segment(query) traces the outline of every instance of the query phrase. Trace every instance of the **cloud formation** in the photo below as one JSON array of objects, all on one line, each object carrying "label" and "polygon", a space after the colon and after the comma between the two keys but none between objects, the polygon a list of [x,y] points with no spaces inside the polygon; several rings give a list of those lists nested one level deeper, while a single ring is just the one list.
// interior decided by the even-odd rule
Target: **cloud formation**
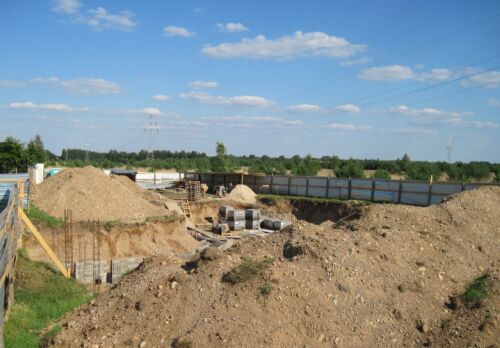
[{"label": "cloud formation", "polygon": [[82,78],[66,80],[63,80],[57,77],[42,77],[38,78],[35,78],[28,81],[0,81],[0,86],[10,88],[19,88],[26,87],[30,85],[43,84],[62,88],[71,94],[78,95],[105,94],[117,94],[122,92],[122,87],[118,84],[112,81],[99,78]]},{"label": "cloud formation", "polygon": [[364,125],[362,126],[357,126],[353,124],[341,123],[331,123],[326,125],[322,127],[327,129],[344,130],[352,131],[359,130],[368,130],[372,127]]},{"label": "cloud formation", "polygon": [[218,86],[217,82],[213,81],[203,81],[197,80],[192,82],[191,82],[187,85],[191,88],[196,89],[200,89],[215,88]]},{"label": "cloud formation", "polygon": [[412,80],[425,82],[426,81],[432,82],[449,80],[454,77],[451,70],[442,68],[431,69],[430,71],[419,73],[414,71],[411,67],[399,65],[391,65],[389,66],[373,67],[362,70],[358,76],[358,79],[376,81],[397,81]]},{"label": "cloud formation", "polygon": [[46,111],[69,112],[84,112],[90,109],[87,107],[79,108],[73,107],[63,104],[36,104],[30,101],[26,102],[14,102],[7,105],[7,109],[30,110]]},{"label": "cloud formation", "polygon": [[348,60],[340,62],[340,65],[347,67],[351,66],[358,65],[366,64],[372,61],[373,61],[373,59],[368,57],[361,57],[361,58],[350,60]]},{"label": "cloud formation", "polygon": [[226,97],[224,96],[215,96],[205,92],[192,91],[187,93],[181,93],[180,97],[192,100],[200,103],[207,104],[225,106],[232,106],[255,107],[268,107],[274,104],[272,101],[262,97],[245,95],[241,96]]},{"label": "cloud formation", "polygon": [[68,14],[74,14],[78,12],[82,6],[81,2],[78,0],[55,0],[54,2],[53,0],[53,5],[52,10],[56,12]]},{"label": "cloud formation", "polygon": [[196,35],[196,32],[192,31],[190,31],[187,29],[183,27],[172,25],[164,27],[163,31],[165,36],[170,37],[191,37]]},{"label": "cloud formation", "polygon": [[153,96],[153,99],[157,101],[167,101],[171,99],[171,97],[167,95],[157,95]]},{"label": "cloud formation", "polygon": [[346,58],[366,50],[366,45],[352,44],[344,38],[329,35],[322,32],[305,32],[298,31],[291,35],[284,36],[274,40],[268,39],[264,35],[259,35],[254,38],[243,38],[240,42],[230,43],[225,43],[215,46],[207,45],[202,49],[202,53],[208,56],[216,58],[242,58],[265,59],[287,59],[307,56],[312,57]]},{"label": "cloud formation", "polygon": [[462,112],[450,111],[432,108],[426,108],[418,109],[409,107],[401,104],[400,106],[390,107],[383,112],[384,114],[405,117],[411,120],[411,122],[418,124],[423,124],[432,126],[439,125],[455,127],[472,128],[498,128],[497,124],[490,122],[485,122],[467,119],[475,114],[471,112]]},{"label": "cloud formation", "polygon": [[320,113],[324,113],[325,111],[323,108],[318,105],[312,104],[295,104],[297,105],[292,105],[286,108],[287,111],[295,113],[304,113],[309,114]]},{"label": "cloud formation", "polygon": [[223,23],[217,23],[216,26],[220,31],[222,31],[230,33],[242,32],[250,30],[247,27],[241,23],[238,23],[230,22],[225,24]]},{"label": "cloud formation", "polygon": [[55,0],[53,3],[52,10],[60,14],[68,16],[71,22],[85,24],[97,30],[112,29],[126,31],[130,31],[134,29],[137,24],[133,19],[134,14],[129,11],[122,11],[117,14],[113,14],[101,6],[93,9],[89,9],[85,13],[81,9],[83,6],[80,0]]},{"label": "cloud formation", "polygon": [[303,125],[303,120],[292,120],[284,118],[269,116],[245,116],[237,115],[235,116],[212,116],[202,117],[201,119],[206,121],[210,121],[210,123],[216,122],[220,122],[222,124],[227,124],[227,122],[240,122],[247,123],[247,125],[251,125],[257,123],[271,123],[279,125],[288,126],[299,126]]},{"label": "cloud formation", "polygon": [[495,89],[500,87],[500,71],[489,71],[485,72],[472,76],[467,79],[462,81],[462,85],[467,86],[474,86],[479,85],[489,89]]}]

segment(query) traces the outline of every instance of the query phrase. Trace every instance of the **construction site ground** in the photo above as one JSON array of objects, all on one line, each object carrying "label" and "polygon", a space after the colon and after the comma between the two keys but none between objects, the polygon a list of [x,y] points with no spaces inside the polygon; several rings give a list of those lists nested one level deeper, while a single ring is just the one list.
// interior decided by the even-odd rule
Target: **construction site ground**
[{"label": "construction site ground", "polygon": [[[320,347],[381,347],[422,346],[493,347],[500,341],[498,312],[500,305],[498,281],[499,273],[500,187],[484,187],[454,196],[438,206],[422,207],[383,204],[366,206],[326,205],[312,202],[291,203],[283,199],[267,205],[256,203],[267,214],[292,220],[294,224],[285,230],[267,237],[246,239],[224,252],[209,248],[189,262],[170,256],[152,256],[117,285],[90,303],[68,314],[60,321],[64,329],[52,341],[53,345],[63,347]],[[486,273],[488,280],[486,299],[471,306],[462,300],[462,295],[470,282]],[[192,204],[193,219],[202,219],[216,213],[217,204],[207,203]]]}]

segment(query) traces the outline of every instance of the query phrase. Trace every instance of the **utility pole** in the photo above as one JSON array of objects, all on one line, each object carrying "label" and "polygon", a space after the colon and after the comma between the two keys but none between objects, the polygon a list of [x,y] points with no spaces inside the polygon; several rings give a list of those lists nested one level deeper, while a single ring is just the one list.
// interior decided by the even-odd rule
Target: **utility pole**
[{"label": "utility pole", "polygon": [[453,138],[451,136],[449,139],[449,142],[446,148],[447,148],[448,152],[448,163],[451,163],[451,154],[454,149],[455,149],[454,142]]}]

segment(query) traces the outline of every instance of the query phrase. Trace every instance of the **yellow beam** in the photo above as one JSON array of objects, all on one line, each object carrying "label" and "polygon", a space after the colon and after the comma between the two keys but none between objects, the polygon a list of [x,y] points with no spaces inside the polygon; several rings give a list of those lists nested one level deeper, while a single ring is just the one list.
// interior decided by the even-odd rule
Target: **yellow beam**
[{"label": "yellow beam", "polygon": [[70,271],[61,263],[56,255],[49,246],[46,242],[43,237],[37,229],[32,223],[21,208],[19,208],[19,215],[38,241],[49,257],[55,264],[56,266],[66,278],[70,278]]}]

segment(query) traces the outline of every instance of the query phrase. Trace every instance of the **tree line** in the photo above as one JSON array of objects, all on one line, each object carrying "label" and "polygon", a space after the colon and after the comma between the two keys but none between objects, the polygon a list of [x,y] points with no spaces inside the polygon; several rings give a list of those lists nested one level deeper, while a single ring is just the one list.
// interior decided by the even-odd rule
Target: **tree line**
[{"label": "tree line", "polygon": [[500,182],[500,164],[487,162],[458,162],[452,163],[444,162],[412,161],[407,154],[396,160],[362,159],[342,159],[334,155],[317,158],[309,155],[303,156],[296,155],[291,157],[279,156],[275,157],[250,155],[240,156],[230,155],[225,145],[219,141],[216,145],[216,156],[209,156],[204,152],[155,150],[152,157],[145,149],[138,152],[128,152],[113,150],[106,152],[87,151],[82,149],[63,149],[59,156],[45,149],[41,137],[37,135],[25,145],[13,137],[7,137],[0,145],[0,172],[25,172],[28,166],[42,162],[49,166],[82,167],[88,165],[105,168],[123,167],[128,168],[175,169],[181,172],[191,171],[204,172],[235,172],[247,167],[249,173],[284,174],[315,176],[320,169],[329,169],[338,177],[347,177],[360,178],[365,177],[365,171],[371,171],[371,176],[377,178],[390,178],[390,175],[397,175],[416,180],[427,180],[432,176],[437,179],[445,175],[452,181],[488,180],[493,173],[496,182]]}]

